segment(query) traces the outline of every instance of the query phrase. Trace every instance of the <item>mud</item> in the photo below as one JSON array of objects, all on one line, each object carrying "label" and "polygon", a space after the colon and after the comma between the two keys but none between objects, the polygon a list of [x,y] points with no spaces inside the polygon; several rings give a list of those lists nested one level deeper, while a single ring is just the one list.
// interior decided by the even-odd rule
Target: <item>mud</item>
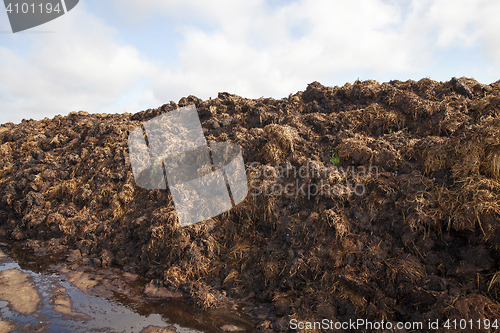
[{"label": "mud", "polygon": [[[150,295],[147,290],[152,285],[139,277],[128,274],[116,269],[70,267],[59,261],[24,254],[20,257],[16,254],[23,249],[7,247],[7,251],[19,260],[20,266],[0,250],[0,274],[2,278],[0,298],[0,332],[147,332],[190,333],[205,332],[212,333],[224,331],[229,328],[239,332],[253,332],[253,324],[247,320],[228,312],[214,310],[202,312],[193,308],[182,298],[163,295]],[[40,270],[38,263],[52,263]],[[96,282],[89,285],[88,281]],[[0,244],[3,249],[6,244]]]},{"label": "mud", "polygon": [[15,269],[11,269],[0,272],[0,299],[9,302],[12,309],[22,314],[32,314],[40,305],[40,298],[37,291],[34,286],[34,284],[30,281],[30,275]]},{"label": "mud", "polygon": [[[302,322],[326,319],[338,322],[360,319],[399,322],[500,319],[499,291],[500,187],[500,81],[485,86],[470,78],[454,78],[446,83],[429,80],[388,82],[360,81],[340,87],[326,87],[314,81],[307,89],[280,100],[268,98],[248,99],[222,92],[217,98],[204,101],[192,96],[135,114],[102,115],[74,112],[65,117],[5,124],[0,127],[0,236],[23,242],[26,249],[38,255],[65,255],[69,267],[115,267],[153,282],[149,292],[166,295],[182,293],[201,309],[242,310],[250,316],[260,330],[289,331],[292,318]],[[235,142],[241,147],[247,170],[250,195],[234,209],[207,221],[180,228],[169,190],[143,190],[134,184],[127,147],[128,133],[144,122],[163,113],[195,103],[208,141]]]}]

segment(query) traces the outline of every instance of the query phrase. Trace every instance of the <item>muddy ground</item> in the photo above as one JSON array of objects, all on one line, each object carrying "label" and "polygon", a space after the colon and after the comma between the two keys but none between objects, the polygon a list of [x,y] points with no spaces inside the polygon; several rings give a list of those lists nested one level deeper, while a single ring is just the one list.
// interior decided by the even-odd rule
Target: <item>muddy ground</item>
[{"label": "muddy ground", "polygon": [[[161,283],[168,291],[185,293],[201,308],[243,309],[256,323],[258,330],[288,331],[291,318],[301,322],[327,320],[340,323],[362,318],[370,321],[419,322],[472,319],[475,326],[461,331],[495,331],[477,327],[477,321],[499,319],[500,258],[500,80],[487,86],[465,77],[444,82],[430,80],[389,82],[361,81],[339,87],[327,87],[313,81],[306,90],[280,100],[268,98],[248,99],[222,92],[218,98],[204,101],[192,96],[135,114],[102,115],[79,112],[40,121],[26,120],[19,124],[6,123],[0,127],[0,237],[24,242],[25,248],[37,254],[65,253],[70,265],[104,267],[114,266]],[[168,190],[145,190],[135,185],[128,154],[127,134],[144,122],[163,113],[195,103],[208,141],[235,142],[241,147],[247,170],[249,193],[246,199],[232,210],[207,221],[181,228]]]},{"label": "muddy ground", "polygon": [[255,332],[254,325],[241,314],[237,315],[220,309],[201,310],[190,307],[185,301],[163,287],[159,287],[153,282],[149,282],[137,275],[125,272],[117,268],[107,268],[75,265],[65,262],[61,262],[59,258],[39,256],[29,253],[13,242],[13,246],[0,242],[0,333],[33,333],[69,332],[74,333],[104,332],[109,333],[194,333],[203,332],[210,333],[231,332],[248,333]]}]

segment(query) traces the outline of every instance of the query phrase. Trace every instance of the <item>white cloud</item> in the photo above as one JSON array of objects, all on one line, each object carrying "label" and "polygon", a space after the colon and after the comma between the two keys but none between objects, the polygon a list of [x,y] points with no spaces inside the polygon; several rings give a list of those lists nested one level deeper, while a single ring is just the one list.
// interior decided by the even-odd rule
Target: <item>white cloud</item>
[{"label": "white cloud", "polygon": [[[500,13],[500,2],[489,2],[482,10],[478,17],[478,21],[481,22],[480,31],[481,35],[483,38],[483,47],[485,51],[486,56],[500,66],[500,34],[498,33],[500,30],[500,21],[497,13]],[[498,74],[498,67],[497,70],[497,79],[499,79]]]},{"label": "white cloud", "polygon": [[[232,1],[228,0],[143,0],[111,0],[103,6],[112,10],[100,17],[89,14],[83,1],[67,15],[44,25],[44,30],[54,30],[54,34],[14,36],[9,46],[0,43],[0,50],[2,79],[0,83],[0,122],[9,117],[6,110],[26,112],[24,117],[39,117],[38,110],[45,115],[83,109],[92,112],[138,111],[192,94],[205,99],[222,90],[248,97],[272,96],[279,97],[304,89],[307,83],[317,80],[325,84],[342,84],[358,77],[380,79],[431,77],[444,80],[456,75],[480,76],[475,79],[493,82],[500,63],[500,23],[496,16],[500,9],[500,3],[487,0],[306,0],[281,1],[269,0]],[[120,36],[141,24],[141,34],[150,23],[153,29],[143,35],[148,43],[166,44],[177,56],[176,62],[164,62],[160,56],[149,54],[123,41],[129,36]],[[168,44],[165,35],[172,41],[172,31],[161,31],[175,26],[176,44]],[[457,74],[450,64],[457,65],[466,72]],[[110,22],[119,22],[122,31],[109,26]],[[482,65],[483,57],[493,62]],[[28,42],[32,49],[30,53],[25,52]],[[455,57],[448,61],[444,55]],[[471,59],[476,63],[468,66]]]},{"label": "white cloud", "polygon": [[[45,31],[52,31],[56,33],[36,34],[17,34],[11,37],[13,49],[0,48],[2,80],[0,82],[0,90],[2,94],[0,98],[0,122],[9,121],[20,121],[20,117],[37,119],[58,114],[66,114],[73,110],[86,110],[92,112],[116,112],[113,106],[120,95],[142,78],[151,76],[155,71],[154,66],[141,59],[140,53],[134,47],[121,44],[118,33],[96,17],[86,13],[84,6],[79,5],[68,14],[43,26]],[[19,51],[27,44],[31,45],[28,52]]]},{"label": "white cloud", "polygon": [[487,50],[486,56],[500,64],[500,39],[498,33],[500,26],[498,15],[500,11],[500,2],[484,0],[424,0],[420,1],[414,0],[411,14],[405,25],[413,29],[409,35],[415,37],[426,40],[428,48],[436,53],[443,49],[452,48],[469,49],[479,46]]},{"label": "white cloud", "polygon": [[178,31],[184,38],[178,49],[179,63],[174,67],[164,63],[162,73],[155,82],[153,89],[155,98],[159,100],[176,99],[189,94],[194,94],[202,98],[213,96],[219,91],[227,91],[248,97],[271,96],[285,96],[289,93],[303,89],[307,83],[317,80],[326,84],[341,84],[345,81],[351,81],[362,74],[367,78],[391,78],[401,75],[412,75],[416,78],[434,75],[446,79],[456,74],[444,64],[437,74],[426,72],[430,67],[436,68],[436,55],[444,49],[454,48],[471,49],[487,39],[496,41],[486,48],[490,54],[497,54],[498,34],[484,35],[484,27],[487,23],[497,25],[492,5],[487,2],[438,0],[400,1],[367,0],[345,1],[319,0],[280,2],[280,5],[271,6],[269,1],[254,1],[238,2],[222,0],[208,2],[199,0],[177,1],[154,1],[138,2],[130,0],[115,0],[115,4],[120,6],[123,15],[135,15],[138,11],[143,19],[159,16],[177,22]]},{"label": "white cloud", "polygon": [[[393,28],[402,20],[402,13],[398,8],[379,1],[361,0],[348,2],[315,0],[309,1],[295,1],[283,6],[271,8],[262,1],[249,1],[242,7],[240,3],[221,0],[209,2],[187,1],[184,8],[178,3],[149,1],[142,9],[153,8],[153,3],[158,6],[156,12],[179,21],[179,32],[183,34],[184,40],[179,49],[180,67],[172,68],[167,66],[155,90],[155,95],[159,99],[167,98],[167,92],[178,97],[189,94],[195,94],[203,98],[215,95],[217,91],[228,91],[249,97],[258,97],[262,95],[283,96],[303,88],[305,84],[314,80],[326,80],[334,75],[355,70],[371,70],[375,72],[412,70],[412,46]],[[132,14],[137,2],[119,0],[123,9],[129,7]]]}]

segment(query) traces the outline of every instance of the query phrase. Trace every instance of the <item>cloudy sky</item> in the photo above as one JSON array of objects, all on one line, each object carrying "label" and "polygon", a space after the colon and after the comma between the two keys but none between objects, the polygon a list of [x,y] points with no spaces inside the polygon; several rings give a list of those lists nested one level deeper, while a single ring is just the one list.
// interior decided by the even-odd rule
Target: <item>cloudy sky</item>
[{"label": "cloudy sky", "polygon": [[444,82],[455,76],[472,77],[487,85],[500,79],[500,2],[491,0],[248,0],[243,1],[227,0],[80,0],[79,4],[64,16],[40,26],[13,35],[5,10],[0,11],[0,123],[19,122],[24,118],[41,119],[80,110],[96,113],[134,112],[158,106],[191,94],[206,100],[224,91],[250,98],[267,97],[281,98],[306,88],[309,82],[318,81],[325,85],[340,85],[357,80],[374,79],[380,81],[429,78]]}]

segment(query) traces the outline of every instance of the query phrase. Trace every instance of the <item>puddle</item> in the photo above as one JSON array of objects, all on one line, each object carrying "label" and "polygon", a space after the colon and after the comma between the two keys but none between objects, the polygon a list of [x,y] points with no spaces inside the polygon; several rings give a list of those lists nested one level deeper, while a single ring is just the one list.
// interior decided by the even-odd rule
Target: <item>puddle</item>
[{"label": "puddle", "polygon": [[[179,295],[157,287],[135,275],[123,272],[117,269],[96,269],[88,267],[70,268],[56,258],[39,258],[17,247],[0,242],[0,332],[103,332],[146,333],[249,332],[255,332],[254,325],[240,314],[215,310],[203,311],[193,308],[183,298],[166,298]],[[153,297],[147,295],[158,295],[163,297]]]}]

